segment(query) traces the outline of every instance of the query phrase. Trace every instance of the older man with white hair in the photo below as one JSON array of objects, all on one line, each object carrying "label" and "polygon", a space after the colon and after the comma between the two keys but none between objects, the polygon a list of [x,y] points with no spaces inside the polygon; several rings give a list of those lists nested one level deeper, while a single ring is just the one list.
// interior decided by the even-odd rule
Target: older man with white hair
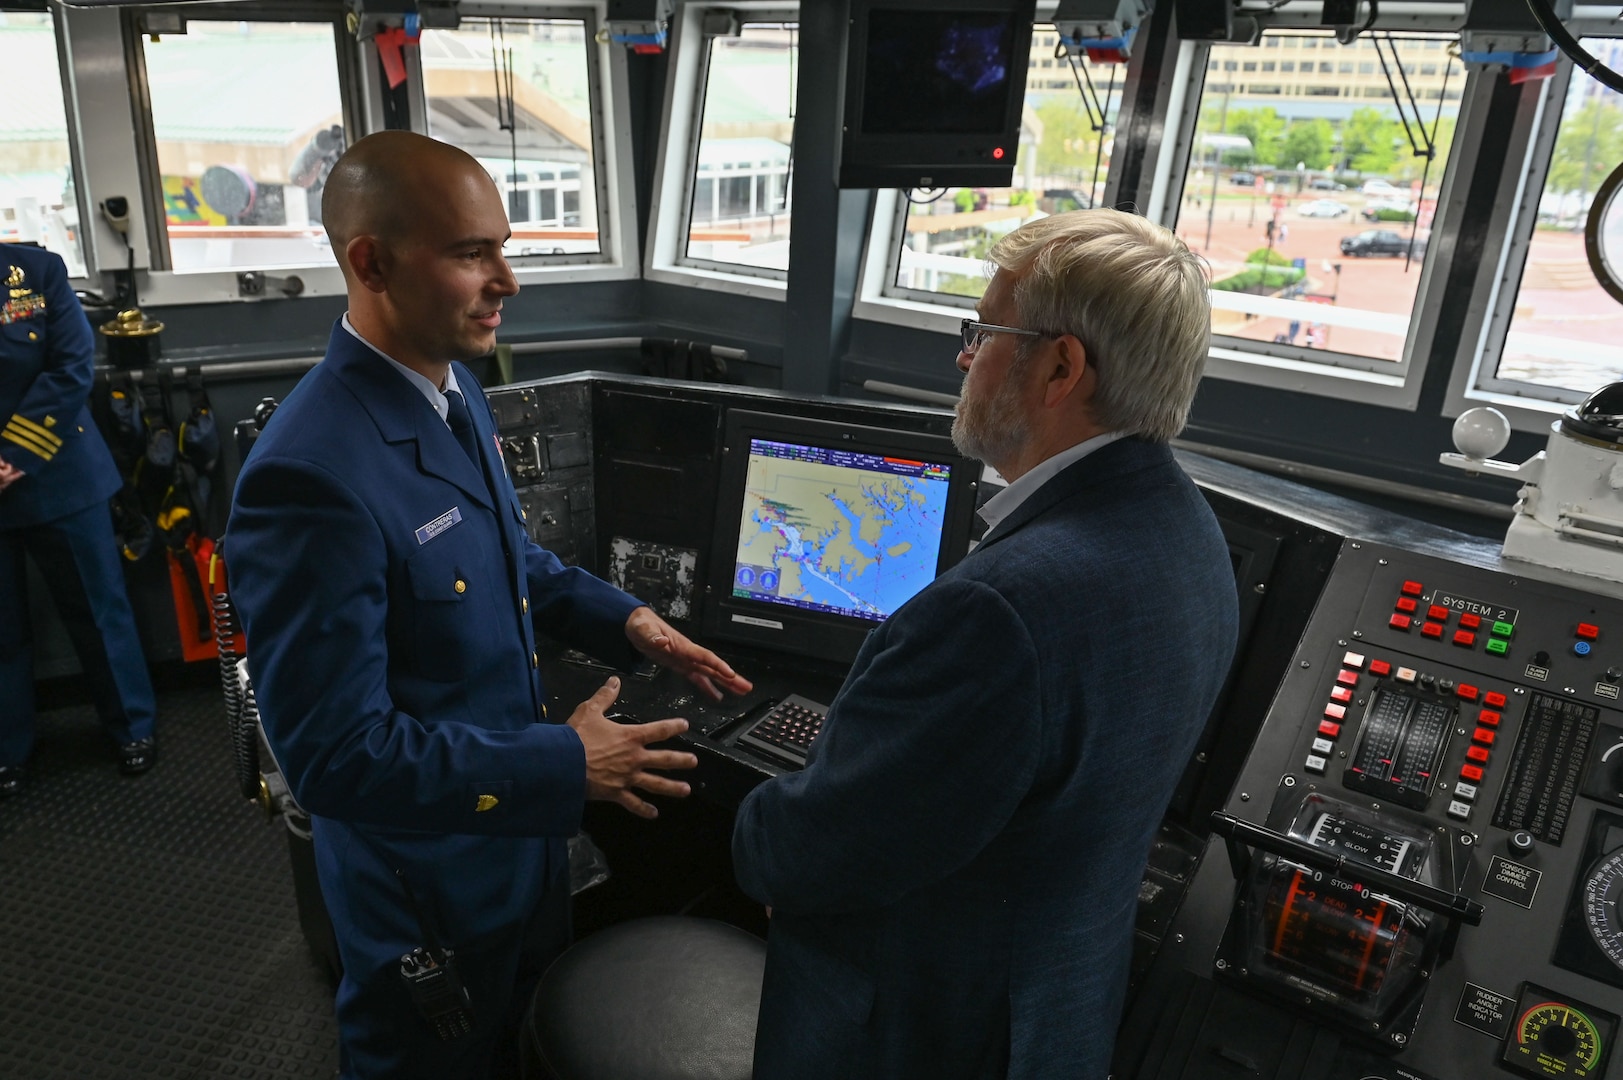
[{"label": "older man with white hair", "polygon": [[953,438],[1011,482],[981,510],[989,528],[979,547],[870,634],[830,712],[805,770],[761,785],[740,808],[733,841],[737,874],[745,890],[774,909],[756,1052],[756,1077],[1104,1078],[1125,991],[1139,881],[1153,835],[1225,677],[1236,639],[1236,593],[1227,549],[1213,514],[1166,444],[1184,426],[1209,346],[1209,302],[1204,267],[1172,233],[1127,213],[1098,209],[1051,216],[1022,226],[992,248],[993,275],[974,320],[965,320],[958,365],[965,373]]}]

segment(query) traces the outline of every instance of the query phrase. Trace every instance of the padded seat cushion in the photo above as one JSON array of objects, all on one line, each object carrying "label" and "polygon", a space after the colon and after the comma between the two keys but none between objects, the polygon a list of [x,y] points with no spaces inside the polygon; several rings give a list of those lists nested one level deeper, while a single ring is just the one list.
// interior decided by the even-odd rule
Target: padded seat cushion
[{"label": "padded seat cushion", "polygon": [[683,917],[655,917],[619,924],[579,942],[551,965],[540,982],[526,1025],[526,1048],[559,1080],[748,1080],[752,1071],[753,1052],[766,952],[765,943],[751,934],[717,921]]}]

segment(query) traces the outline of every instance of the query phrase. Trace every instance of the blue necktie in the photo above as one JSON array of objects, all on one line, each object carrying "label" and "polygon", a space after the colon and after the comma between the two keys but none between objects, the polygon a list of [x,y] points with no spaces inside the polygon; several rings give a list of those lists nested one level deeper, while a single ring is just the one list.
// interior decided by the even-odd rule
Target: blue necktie
[{"label": "blue necktie", "polygon": [[482,472],[482,466],[477,445],[477,438],[470,413],[464,398],[457,390],[446,391],[447,406],[447,419],[450,430],[475,467]]}]

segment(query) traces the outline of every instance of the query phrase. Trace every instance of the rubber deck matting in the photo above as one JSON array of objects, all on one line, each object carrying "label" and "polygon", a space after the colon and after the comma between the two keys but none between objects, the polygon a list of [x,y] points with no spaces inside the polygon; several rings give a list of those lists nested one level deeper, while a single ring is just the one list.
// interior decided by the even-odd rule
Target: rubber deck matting
[{"label": "rubber deck matting", "polygon": [[41,713],[29,786],[0,804],[0,1079],[15,1080],[332,1078],[338,1066],[331,994],[299,931],[285,830],[237,794],[220,692],[196,686],[160,693],[158,727],[161,754],[155,770],[135,779],[119,776],[110,743],[88,705]]}]

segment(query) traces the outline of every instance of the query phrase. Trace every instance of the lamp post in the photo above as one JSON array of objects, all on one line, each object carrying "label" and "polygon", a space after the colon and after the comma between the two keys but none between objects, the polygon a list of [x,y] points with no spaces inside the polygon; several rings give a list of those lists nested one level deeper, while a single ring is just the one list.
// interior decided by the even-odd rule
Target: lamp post
[{"label": "lamp post", "polygon": [[[1213,175],[1211,197],[1209,201],[1204,245],[1203,250],[1209,251],[1210,247],[1218,186],[1219,165],[1221,160],[1221,150],[1215,153],[1212,167]],[[1228,82],[1222,86],[1223,98],[1220,114],[1217,134],[1221,135],[1226,127],[1226,116],[1233,84]]]}]

